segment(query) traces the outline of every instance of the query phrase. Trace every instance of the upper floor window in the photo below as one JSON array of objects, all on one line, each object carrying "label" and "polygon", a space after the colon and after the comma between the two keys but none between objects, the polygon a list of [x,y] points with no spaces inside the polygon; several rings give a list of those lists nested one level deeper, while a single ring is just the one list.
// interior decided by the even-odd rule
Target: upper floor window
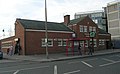
[{"label": "upper floor window", "polygon": [[89,26],[89,32],[94,31],[96,32],[96,27]]},{"label": "upper floor window", "polygon": [[80,25],[80,32],[83,32],[83,25]]},{"label": "upper floor window", "polygon": [[84,26],[84,32],[87,32],[87,26]]},{"label": "upper floor window", "polygon": [[92,26],[89,26],[89,32],[93,31],[92,30]]},{"label": "upper floor window", "polygon": [[93,27],[93,31],[97,32],[96,31],[96,27]]}]

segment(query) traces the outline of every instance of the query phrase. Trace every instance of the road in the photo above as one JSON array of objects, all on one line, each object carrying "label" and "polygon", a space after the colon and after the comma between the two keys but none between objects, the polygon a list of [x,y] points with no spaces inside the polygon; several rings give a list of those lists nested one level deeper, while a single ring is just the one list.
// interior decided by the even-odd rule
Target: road
[{"label": "road", "polygon": [[84,58],[74,59],[70,60],[58,61],[52,62],[42,63],[38,62],[26,61],[22,61],[18,60],[14,61],[9,61],[4,63],[0,63],[0,74],[120,74],[120,53],[116,53],[118,54],[112,54],[99,56]]}]

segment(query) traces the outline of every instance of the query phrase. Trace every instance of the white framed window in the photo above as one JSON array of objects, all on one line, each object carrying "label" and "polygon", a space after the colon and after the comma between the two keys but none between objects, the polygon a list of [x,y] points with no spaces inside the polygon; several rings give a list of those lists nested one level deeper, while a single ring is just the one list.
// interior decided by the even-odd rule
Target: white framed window
[{"label": "white framed window", "polygon": [[80,27],[80,32],[83,32],[83,25],[79,25]]},{"label": "white framed window", "polygon": [[102,41],[103,40],[99,39],[99,45],[102,45]]},{"label": "white framed window", "polygon": [[92,26],[89,26],[89,32],[93,31],[92,30]]},{"label": "white framed window", "polygon": [[102,43],[102,45],[105,45],[105,40],[103,38]]},{"label": "white framed window", "polygon": [[84,32],[87,32],[87,26],[84,26]]},{"label": "white framed window", "polygon": [[88,47],[88,40],[86,40],[85,43],[85,47]]},{"label": "white framed window", "polygon": [[96,27],[93,27],[93,31],[96,32]]},{"label": "white framed window", "polygon": [[[48,39],[48,46],[53,46],[53,39]],[[46,45],[45,39],[42,39],[42,47],[45,47]]]},{"label": "white framed window", "polygon": [[63,39],[63,46],[66,46],[66,40],[68,39]]},{"label": "white framed window", "polygon": [[58,39],[58,46],[62,46],[62,39]]},{"label": "white framed window", "polygon": [[99,45],[105,45],[105,40],[103,39],[99,39]]},{"label": "white framed window", "polygon": [[48,39],[48,46],[53,46],[53,39]]},{"label": "white framed window", "polygon": [[[96,39],[93,39],[94,48],[95,47],[97,47],[97,44]],[[92,44],[92,39],[90,39],[90,44]]]},{"label": "white framed window", "polygon": [[45,39],[40,40],[42,41],[41,44],[42,42],[42,47],[45,47],[46,46]]},{"label": "white framed window", "polygon": [[79,42],[78,41],[74,41],[74,45],[77,46],[79,45]]}]

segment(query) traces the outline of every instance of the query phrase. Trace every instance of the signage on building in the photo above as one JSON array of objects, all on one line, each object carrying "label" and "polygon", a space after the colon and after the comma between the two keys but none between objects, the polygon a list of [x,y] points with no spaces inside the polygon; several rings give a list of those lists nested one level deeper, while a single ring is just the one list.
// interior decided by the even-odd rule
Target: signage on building
[{"label": "signage on building", "polygon": [[91,31],[90,33],[90,37],[95,37],[96,33],[95,31]]}]

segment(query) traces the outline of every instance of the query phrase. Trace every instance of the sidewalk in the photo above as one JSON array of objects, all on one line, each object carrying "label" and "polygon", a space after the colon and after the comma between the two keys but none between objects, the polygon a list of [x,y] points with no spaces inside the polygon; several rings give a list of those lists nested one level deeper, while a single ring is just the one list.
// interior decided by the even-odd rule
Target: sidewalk
[{"label": "sidewalk", "polygon": [[115,50],[111,49],[106,49],[108,50],[95,51],[92,56],[90,55],[81,55],[83,56],[76,54],[74,56],[70,54],[71,55],[66,56],[66,54],[65,53],[53,54],[49,54],[49,59],[47,59],[45,54],[39,55],[14,55],[10,56],[4,53],[4,57],[2,58],[14,60],[18,60],[31,61],[43,62],[56,61],[65,60],[78,58],[82,58],[89,57],[98,56],[106,54],[119,53],[120,53],[120,49],[113,49]]}]

